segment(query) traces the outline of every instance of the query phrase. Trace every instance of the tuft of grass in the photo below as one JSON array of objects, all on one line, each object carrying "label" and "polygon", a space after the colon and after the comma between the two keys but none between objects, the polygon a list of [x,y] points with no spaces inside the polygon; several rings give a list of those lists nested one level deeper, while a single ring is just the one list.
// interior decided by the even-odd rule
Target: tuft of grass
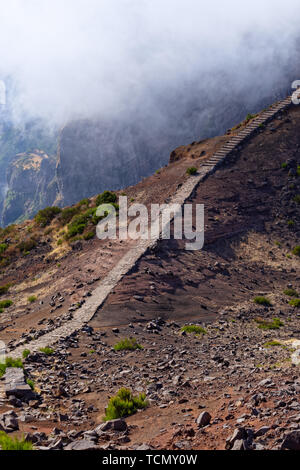
[{"label": "tuft of grass", "polygon": [[296,246],[293,250],[293,252],[292,250],[293,255],[298,256],[300,257],[300,246]]},{"label": "tuft of grass", "polygon": [[46,207],[46,208],[39,211],[35,217],[35,221],[39,226],[44,227],[45,227],[50,224],[55,217],[63,211],[59,208],[60,207],[53,206],[55,207]]},{"label": "tuft of grass", "polygon": [[8,246],[6,243],[1,243],[0,246],[0,255],[2,254],[7,250]]},{"label": "tuft of grass", "polygon": [[34,389],[34,381],[30,379],[27,379],[26,382],[30,387],[33,391]]},{"label": "tuft of grass", "polygon": [[284,293],[286,296],[293,297],[298,297],[298,292],[296,290],[292,289],[286,289],[285,291],[284,289]]},{"label": "tuft of grass", "polygon": [[41,348],[38,350],[48,356],[49,356],[55,353],[54,349],[53,349],[49,347],[43,347],[45,348]]},{"label": "tuft of grass", "polygon": [[0,308],[3,309],[9,308],[12,304],[13,306],[13,302],[10,300],[2,300],[4,301],[0,301]]},{"label": "tuft of grass", "polygon": [[22,359],[18,358],[16,359],[9,357],[7,357],[3,363],[0,363],[0,377],[2,377],[5,373],[7,368],[24,368],[23,364]]},{"label": "tuft of grass", "polygon": [[108,421],[116,419],[130,416],[136,413],[138,409],[144,409],[148,406],[148,402],[146,400],[146,396],[144,393],[134,396],[130,390],[125,388],[121,388],[118,392],[116,396],[110,398],[108,405],[105,411],[104,421]]},{"label": "tuft of grass", "polygon": [[300,299],[292,299],[289,303],[289,305],[294,307],[296,308],[300,308]]},{"label": "tuft of grass", "polygon": [[0,296],[1,296],[7,293],[9,289],[11,286],[11,284],[5,284],[7,285],[0,286]]},{"label": "tuft of grass", "polygon": [[271,301],[267,298],[263,296],[258,296],[254,298],[254,303],[256,303],[258,305],[267,306],[271,306]]},{"label": "tuft of grass", "polygon": [[287,224],[289,228],[291,228],[295,226],[296,225],[294,220],[290,219]]},{"label": "tuft of grass", "polygon": [[25,359],[30,355],[31,351],[29,349],[25,349],[22,354],[22,357]]},{"label": "tuft of grass", "polygon": [[116,194],[110,191],[104,191],[103,193],[98,195],[96,199],[96,205],[98,206],[102,204],[105,204],[116,203],[117,199],[117,198]]},{"label": "tuft of grass", "polygon": [[277,341],[268,341],[270,342],[266,342],[264,345],[265,348],[278,347],[284,346],[282,345],[283,344]]},{"label": "tuft of grass", "polygon": [[126,338],[114,345],[114,350],[117,351],[127,350],[131,350],[131,351],[139,349],[140,350],[144,348],[139,344],[137,342],[135,338]]},{"label": "tuft of grass", "polygon": [[181,331],[184,332],[191,334],[192,333],[198,335],[203,335],[207,334],[207,331],[203,328],[199,326],[195,325],[186,325],[181,328]]},{"label": "tuft of grass", "polygon": [[279,318],[275,318],[271,321],[269,321],[261,319],[257,319],[255,320],[258,325],[258,329],[259,328],[263,330],[276,330],[285,325],[284,324]]},{"label": "tuft of grass", "polygon": [[32,295],[28,297],[28,301],[29,303],[33,303],[36,302],[37,298],[36,296]]},{"label": "tuft of grass", "polygon": [[192,176],[196,175],[198,171],[196,167],[189,167],[188,169],[187,167],[186,173],[191,176]]},{"label": "tuft of grass", "polygon": [[27,441],[23,438],[19,439],[16,437],[11,438],[13,437],[8,436],[5,432],[1,431],[0,434],[0,445],[3,451],[14,451],[18,450],[23,451],[29,451],[33,450],[33,445],[32,443]]},{"label": "tuft of grass", "polygon": [[300,204],[300,194],[299,194],[297,195],[293,198],[293,201],[298,204]]}]

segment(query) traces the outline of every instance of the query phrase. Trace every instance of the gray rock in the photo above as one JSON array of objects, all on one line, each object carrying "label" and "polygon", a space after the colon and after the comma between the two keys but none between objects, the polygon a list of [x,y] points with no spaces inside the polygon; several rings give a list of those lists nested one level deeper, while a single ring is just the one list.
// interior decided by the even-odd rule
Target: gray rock
[{"label": "gray rock", "polygon": [[8,433],[8,432],[12,432],[18,430],[19,426],[17,416],[15,412],[14,411],[10,411],[1,415],[0,416],[0,430],[1,430]]}]

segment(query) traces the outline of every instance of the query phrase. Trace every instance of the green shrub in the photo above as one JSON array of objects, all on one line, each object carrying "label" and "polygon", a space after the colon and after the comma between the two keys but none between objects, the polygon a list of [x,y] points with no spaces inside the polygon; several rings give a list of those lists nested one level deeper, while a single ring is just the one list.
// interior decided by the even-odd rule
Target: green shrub
[{"label": "green shrub", "polygon": [[47,355],[48,356],[49,356],[55,353],[54,349],[53,349],[49,347],[43,347],[45,348],[40,348],[39,351]]},{"label": "green shrub", "polygon": [[33,303],[36,302],[37,298],[36,296],[32,295],[28,297],[28,301],[29,303]]},{"label": "green shrub", "polygon": [[295,196],[293,200],[295,202],[298,204],[300,204],[300,194],[299,194]]},{"label": "green shrub", "polygon": [[115,193],[108,191],[104,191],[103,193],[98,195],[96,199],[96,205],[99,206],[102,204],[107,204],[114,203],[117,201],[117,197]]},{"label": "green shrub", "polygon": [[37,242],[32,238],[31,239],[24,241],[23,241],[19,244],[17,246],[20,250],[21,252],[26,253],[31,251],[37,246]]},{"label": "green shrub", "polygon": [[61,214],[60,212],[60,217],[59,217],[63,225],[64,225],[70,222],[75,215],[79,212],[79,208],[77,207],[70,207],[62,210]]},{"label": "green shrub", "polygon": [[2,308],[0,308],[0,313],[1,315],[4,311],[4,309]]},{"label": "green shrub", "polygon": [[267,306],[271,306],[271,301],[265,297],[261,296],[258,296],[254,298],[254,302],[259,305]]},{"label": "green shrub", "polygon": [[293,255],[298,256],[300,256],[300,246],[296,246],[293,250],[293,252],[292,250]]},{"label": "green shrub", "polygon": [[10,357],[7,357],[3,363],[0,363],[0,377],[2,377],[5,373],[7,368],[22,368],[24,367],[21,359],[19,358],[15,359]]},{"label": "green shrub", "polygon": [[1,243],[0,246],[0,255],[4,253],[8,247],[9,246],[5,243]]},{"label": "green shrub", "polygon": [[290,305],[296,308],[300,308],[300,299],[294,299],[290,301],[289,304]]},{"label": "green shrub", "polygon": [[286,169],[288,166],[289,165],[285,162],[283,163],[282,163],[281,167],[282,169]]},{"label": "green shrub", "polygon": [[4,301],[0,301],[0,308],[4,308],[2,309],[9,308],[12,304],[13,306],[13,302],[10,300],[2,300]]},{"label": "green shrub", "polygon": [[284,292],[285,295],[291,297],[298,297],[298,294],[296,290],[292,289],[286,289]]},{"label": "green shrub", "polygon": [[193,167],[189,167],[188,169],[187,167],[186,173],[191,176],[196,175],[198,171],[197,168]]},{"label": "green shrub", "polygon": [[259,328],[265,330],[276,330],[285,325],[284,324],[279,318],[275,318],[271,321],[269,321],[261,319],[257,319],[255,320],[258,325]]},{"label": "green shrub", "polygon": [[25,438],[19,439],[16,437],[13,438],[8,436],[5,432],[1,431],[0,432],[0,445],[3,451],[26,451],[33,450],[33,445],[31,442],[25,441]]},{"label": "green shrub", "polygon": [[55,206],[51,207],[46,207],[46,208],[39,211],[35,217],[35,222],[42,227],[45,227],[50,224],[55,217],[59,214],[61,213],[61,209],[58,207]]},{"label": "green shrub", "polygon": [[136,413],[138,409],[145,409],[148,405],[145,394],[141,394],[138,396],[134,396],[130,390],[125,388],[121,388],[117,394],[117,395],[111,398],[105,411],[104,421],[108,421],[129,416],[130,416]]},{"label": "green shrub", "polygon": [[185,325],[187,326],[183,326],[181,329],[182,332],[190,333],[194,333],[194,334],[198,335],[202,334],[203,335],[207,334],[207,331],[203,328],[199,326],[195,325]]},{"label": "green shrub", "polygon": [[282,346],[282,344],[280,342],[276,341],[268,341],[270,342],[266,342],[264,345],[265,348],[278,347]]},{"label": "green shrub", "polygon": [[288,223],[288,227],[292,228],[293,227],[295,226],[295,221],[293,220],[289,220]]},{"label": "green shrub", "polygon": [[31,351],[29,349],[25,349],[22,354],[23,358],[25,359],[30,355]]},{"label": "green shrub", "polygon": [[26,382],[30,387],[33,391],[34,389],[34,381],[30,379],[27,379]]},{"label": "green shrub", "polygon": [[125,338],[119,342],[114,346],[114,350],[117,351],[128,350],[132,350],[143,349],[143,347],[139,344],[137,342],[135,338]]},{"label": "green shrub", "polygon": [[7,285],[0,286],[0,296],[6,294],[11,286],[11,284],[5,284]]},{"label": "green shrub", "polygon": [[83,236],[84,240],[88,241],[89,240],[94,238],[96,234],[96,233],[91,231],[86,233]]}]

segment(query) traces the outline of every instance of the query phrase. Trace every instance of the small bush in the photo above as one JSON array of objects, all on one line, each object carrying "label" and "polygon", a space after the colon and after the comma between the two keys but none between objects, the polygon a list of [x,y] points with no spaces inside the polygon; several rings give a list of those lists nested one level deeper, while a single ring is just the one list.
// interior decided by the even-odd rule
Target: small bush
[{"label": "small bush", "polygon": [[277,347],[281,347],[283,345],[280,342],[276,341],[268,341],[270,342],[266,342],[264,345],[265,348]]},{"label": "small bush", "polygon": [[0,377],[2,377],[5,373],[7,368],[22,368],[24,367],[21,359],[19,358],[15,359],[10,357],[7,357],[3,363],[0,363]]},{"label": "small bush", "polygon": [[98,195],[96,199],[96,205],[98,206],[102,204],[105,204],[114,203],[117,201],[117,197],[115,193],[108,191],[104,191],[103,193]]},{"label": "small bush", "polygon": [[96,232],[87,232],[87,233],[83,235],[84,240],[88,241],[89,240],[94,238],[96,234],[94,233]]},{"label": "small bush", "polygon": [[285,295],[291,297],[298,297],[298,294],[296,290],[292,289],[286,289],[284,292]]},{"label": "small bush", "polygon": [[59,218],[61,221],[63,225],[64,225],[70,222],[75,215],[78,214],[79,210],[79,208],[77,207],[70,207],[62,210],[62,211]]},{"label": "small bush", "polygon": [[108,421],[129,416],[130,416],[136,413],[138,409],[145,409],[148,405],[145,394],[141,394],[138,396],[134,396],[130,390],[125,388],[121,388],[117,394],[117,395],[111,398],[105,411],[104,421]]},{"label": "small bush", "polygon": [[29,303],[33,303],[36,302],[37,298],[36,296],[32,295],[28,297],[28,301]]},{"label": "small bush", "polygon": [[265,330],[276,330],[285,325],[284,324],[279,318],[275,318],[271,321],[264,320],[260,319],[257,319],[255,320],[258,325],[259,328]]},{"label": "small bush", "polygon": [[291,228],[295,226],[295,221],[293,220],[289,220],[288,223],[288,227]]},{"label": "small bush", "polygon": [[26,382],[30,387],[33,391],[34,389],[34,381],[30,379],[27,379]]},{"label": "small bush", "polygon": [[0,434],[0,445],[3,451],[28,451],[33,450],[33,445],[32,443],[27,441],[23,438],[19,439],[16,437],[13,438],[8,436],[5,432],[1,431]]},{"label": "small bush", "polygon": [[262,296],[258,296],[254,298],[254,302],[258,305],[269,306],[271,306],[271,301],[267,298]]},{"label": "small bush", "polygon": [[289,165],[285,162],[283,163],[282,163],[281,167],[282,169],[286,169],[288,166]]},{"label": "small bush", "polygon": [[186,171],[187,174],[191,176],[192,176],[196,175],[198,171],[197,168],[193,167],[189,167]]},{"label": "small bush", "polygon": [[293,200],[295,202],[298,204],[300,204],[300,194],[299,194],[295,196]]},{"label": "small bush", "polygon": [[0,301],[0,308],[4,308],[2,309],[9,308],[12,304],[13,306],[13,302],[10,300],[2,300],[4,301]]},{"label": "small bush", "polygon": [[300,299],[294,299],[290,301],[289,304],[290,305],[296,308],[300,308]]},{"label": "small bush", "polygon": [[11,286],[11,284],[5,284],[7,285],[0,286],[0,296],[6,294]]},{"label": "small bush", "polygon": [[132,350],[143,349],[143,347],[139,344],[137,342],[135,338],[125,338],[119,342],[114,346],[114,350],[117,351],[128,350]]},{"label": "small bush", "polygon": [[25,349],[22,354],[22,357],[25,359],[30,355],[31,351],[29,349]]},{"label": "small bush", "polygon": [[207,333],[207,331],[203,328],[199,326],[195,325],[186,325],[181,328],[181,331],[188,333],[193,333],[197,335],[203,334],[202,335],[208,334]]},{"label": "small bush", "polygon": [[293,250],[293,252],[292,250],[293,255],[298,256],[300,256],[300,246],[296,246]]},{"label": "small bush", "polygon": [[50,224],[55,217],[59,214],[61,213],[61,209],[58,207],[55,206],[51,207],[46,207],[46,208],[39,211],[35,217],[35,222],[42,227],[45,227]]},{"label": "small bush", "polygon": [[38,350],[48,356],[49,356],[55,353],[54,349],[53,349],[49,347],[43,347],[45,348],[41,348]]}]

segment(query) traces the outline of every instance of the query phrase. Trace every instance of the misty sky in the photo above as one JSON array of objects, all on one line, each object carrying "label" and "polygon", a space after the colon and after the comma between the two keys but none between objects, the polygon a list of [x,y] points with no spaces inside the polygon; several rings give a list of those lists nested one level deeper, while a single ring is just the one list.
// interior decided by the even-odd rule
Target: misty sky
[{"label": "misty sky", "polygon": [[200,87],[222,86],[221,70],[232,76],[235,86],[243,88],[244,83],[253,79],[255,70],[259,70],[258,84],[278,79],[284,71],[284,64],[298,59],[295,53],[295,42],[299,28],[299,0],[252,0],[247,2],[239,0],[105,0],[0,0],[0,78],[12,77],[19,91],[14,101],[14,111],[16,119],[26,114],[45,118],[59,125],[67,119],[92,116],[111,117],[136,109],[147,109],[152,113],[167,96],[173,97],[186,93],[195,82]]}]

